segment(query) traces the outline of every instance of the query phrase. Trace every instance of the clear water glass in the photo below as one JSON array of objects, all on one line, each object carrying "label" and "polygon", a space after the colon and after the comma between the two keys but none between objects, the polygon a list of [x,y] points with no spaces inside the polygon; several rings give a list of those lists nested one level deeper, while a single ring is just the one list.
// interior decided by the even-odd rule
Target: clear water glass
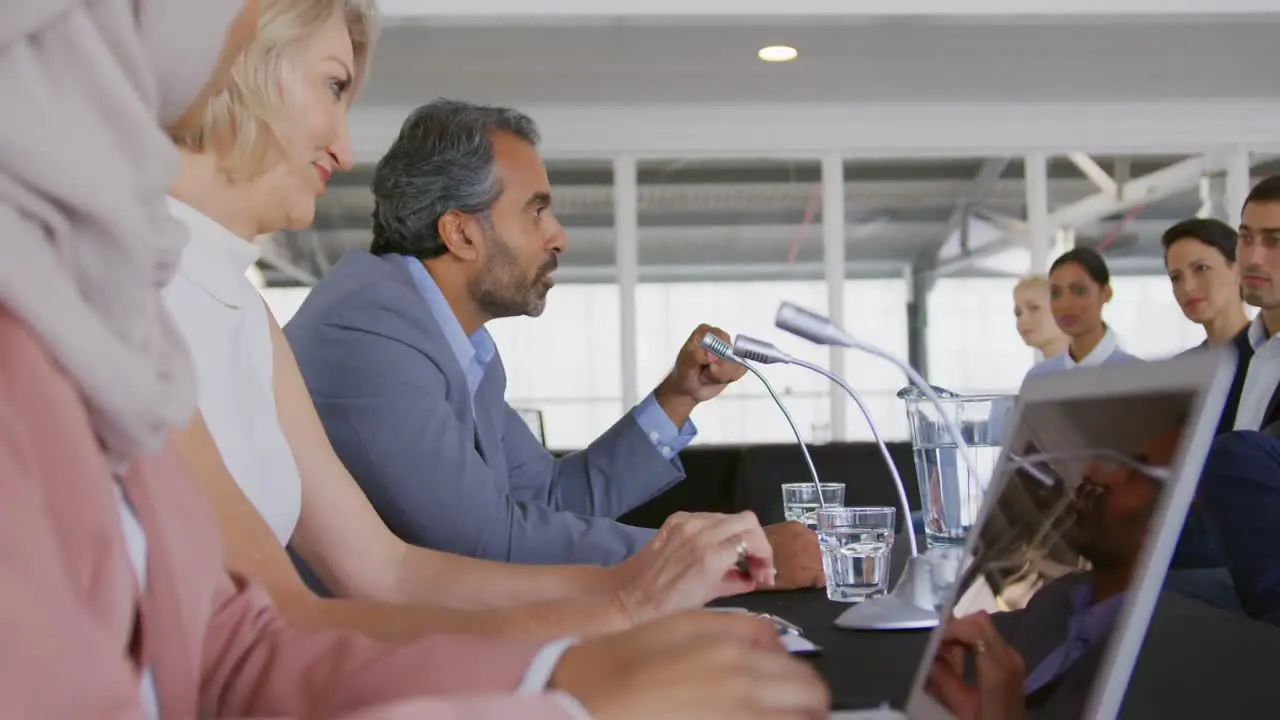
[{"label": "clear water glass", "polygon": [[826,579],[827,595],[830,600],[841,602],[856,602],[885,593],[888,586],[891,554],[895,536],[896,509],[889,507],[828,507],[816,511],[818,536]]},{"label": "clear water glass", "polygon": [[[989,483],[1000,455],[1006,417],[1013,406],[1015,397],[998,395],[978,396],[951,395],[942,398],[942,412],[917,392],[904,394],[911,431],[917,476],[924,513],[926,545],[930,547],[965,544],[968,532],[977,518]],[[947,418],[953,421],[971,451],[974,465],[968,466],[945,426]]]},{"label": "clear water glass", "polygon": [[816,520],[815,511],[822,506],[833,507],[843,506],[845,495],[845,485],[841,483],[821,483],[821,503],[819,499],[819,491],[811,481],[804,483],[788,483],[782,485],[784,520],[800,522],[810,529],[816,529]]}]

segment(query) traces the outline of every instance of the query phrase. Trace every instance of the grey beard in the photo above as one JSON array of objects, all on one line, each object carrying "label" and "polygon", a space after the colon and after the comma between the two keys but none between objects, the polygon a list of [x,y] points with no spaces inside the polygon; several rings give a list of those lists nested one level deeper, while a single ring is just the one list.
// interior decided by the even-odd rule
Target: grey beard
[{"label": "grey beard", "polygon": [[523,316],[538,317],[545,311],[546,293],[540,279],[533,287],[519,288],[519,281],[509,273],[500,271],[491,273],[487,272],[476,278],[470,283],[469,291],[473,301],[486,315],[494,318]]}]

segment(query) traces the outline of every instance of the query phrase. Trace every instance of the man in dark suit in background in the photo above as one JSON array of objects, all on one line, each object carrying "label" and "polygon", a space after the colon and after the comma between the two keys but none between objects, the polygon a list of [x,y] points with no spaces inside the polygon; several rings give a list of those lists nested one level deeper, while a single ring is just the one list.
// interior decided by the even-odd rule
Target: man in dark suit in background
[{"label": "man in dark suit in background", "polygon": [[[1161,480],[1133,467],[1093,466],[1082,479],[1073,501],[1075,520],[1064,536],[1068,544],[1091,564],[1090,570],[1066,574],[1041,587],[1023,609],[989,614],[979,612],[949,621],[926,684],[926,690],[960,717],[1017,717],[1080,718],[1150,530],[1150,522],[1164,489]],[[1143,465],[1164,468],[1173,460],[1181,428],[1156,435],[1145,443],[1137,459]],[[972,656],[973,682],[966,682],[966,655]]]},{"label": "man in dark suit in background", "polygon": [[1246,614],[1280,626],[1280,491],[1280,175],[1263,179],[1251,191],[1243,208],[1237,243],[1237,259],[1244,302],[1260,309],[1252,323],[1236,337],[1237,370],[1219,427],[1219,434],[1210,450],[1198,489],[1199,502],[1206,514]]},{"label": "man in dark suit in background", "polygon": [[[613,520],[683,478],[678,453],[695,435],[690,413],[742,376],[744,368],[712,358],[697,342],[711,327],[699,326],[680,350],[673,370],[651,394],[584,450],[559,459],[548,454],[504,398],[506,382],[502,361],[484,325],[493,318],[541,314],[567,237],[552,211],[551,187],[537,147],[538,133],[532,119],[514,110],[440,100],[416,109],[377,168],[373,184],[375,203],[372,252],[352,251],[316,287],[284,329],[334,448],[389,527],[408,542],[456,553],[511,562],[613,564],[630,556],[651,538],[654,531],[620,524]],[[782,587],[819,585],[823,578],[815,534],[797,523],[767,527]]]}]

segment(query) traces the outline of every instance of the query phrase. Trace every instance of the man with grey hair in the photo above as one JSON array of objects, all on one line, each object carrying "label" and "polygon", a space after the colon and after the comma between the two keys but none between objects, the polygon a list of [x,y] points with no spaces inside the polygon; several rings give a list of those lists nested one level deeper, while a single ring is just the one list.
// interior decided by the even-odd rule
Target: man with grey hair
[{"label": "man with grey hair", "polygon": [[[721,330],[699,325],[679,352],[673,370],[652,393],[586,449],[557,460],[547,452],[504,398],[506,381],[502,362],[484,324],[493,318],[541,315],[567,237],[553,213],[550,183],[536,146],[540,138],[533,120],[514,110],[438,99],[414,111],[375,170],[372,252],[349,252],[316,287],[285,329],[332,445],[389,527],[407,542],[465,555],[513,562],[614,564],[630,556],[654,536],[651,530],[622,525],[613,519],[679,481],[684,473],[677,454],[696,434],[689,414],[744,374],[742,366],[718,361],[697,343],[708,330],[728,339]],[[766,527],[782,587],[819,585],[824,580],[814,534],[797,523]]]}]

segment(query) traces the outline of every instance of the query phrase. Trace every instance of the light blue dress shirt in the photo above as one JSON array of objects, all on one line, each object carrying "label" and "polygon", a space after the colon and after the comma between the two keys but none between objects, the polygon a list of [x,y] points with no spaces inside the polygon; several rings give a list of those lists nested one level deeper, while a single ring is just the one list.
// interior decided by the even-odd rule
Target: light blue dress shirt
[{"label": "light blue dress shirt", "polygon": [[1105,640],[1110,634],[1117,618],[1125,596],[1123,592],[1096,604],[1092,603],[1093,595],[1092,584],[1086,583],[1071,590],[1072,615],[1068,619],[1068,631],[1066,640],[1052,652],[1025,677],[1024,692],[1029,694],[1057,679],[1094,644]]},{"label": "light blue dress shirt", "polygon": [[1129,354],[1119,346],[1118,338],[1112,329],[1107,328],[1101,341],[1095,349],[1079,362],[1072,359],[1068,351],[1047,359],[1032,367],[1026,377],[1038,376],[1066,371],[1079,367],[1093,367],[1138,362],[1144,362],[1142,358]]},{"label": "light blue dress shirt", "polygon": [[[401,256],[430,312],[443,331],[447,341],[464,372],[474,408],[474,397],[488,365],[496,354],[496,345],[487,330],[482,326],[468,337],[438,285],[427,271],[420,260],[407,256]],[[666,458],[672,458],[686,447],[696,436],[696,428],[691,419],[678,429],[657,402],[654,393],[650,394],[632,410],[631,415],[659,452]]]}]

